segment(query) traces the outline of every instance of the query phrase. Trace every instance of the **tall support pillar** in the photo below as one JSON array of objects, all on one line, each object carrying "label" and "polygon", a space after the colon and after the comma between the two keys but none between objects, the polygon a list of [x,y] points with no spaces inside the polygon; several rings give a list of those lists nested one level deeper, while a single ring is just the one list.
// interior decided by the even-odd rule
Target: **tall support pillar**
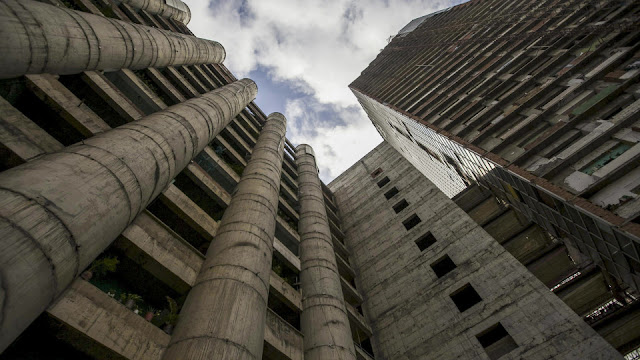
[{"label": "tall support pillar", "polygon": [[0,353],[41,313],[45,310],[84,269],[169,185],[174,178],[256,96],[257,86],[252,80],[243,79],[146,117],[104,132],[55,153],[43,156],[0,173]]},{"label": "tall support pillar", "polygon": [[356,358],[350,327],[340,282],[323,195],[314,153],[311,147],[303,144],[296,147],[296,162],[298,169],[298,182],[300,207],[298,229],[300,237],[301,280],[303,309],[301,317],[301,325],[304,338],[304,360],[320,360],[324,359],[355,360]]},{"label": "tall support pillar", "polygon": [[220,63],[224,60],[226,54],[224,48],[217,42],[122,21],[78,11],[71,10],[31,0],[1,0],[0,5],[0,65],[0,79],[16,77],[26,74],[49,73],[62,75],[78,73],[89,70],[105,70],[110,71],[126,68],[134,70],[152,67],[159,68],[169,66]]},{"label": "tall support pillar", "polygon": [[249,162],[236,189],[229,206],[225,211],[216,235],[207,252],[206,259],[181,311],[179,320],[163,359],[167,360],[180,359],[247,359],[258,360],[262,357],[273,243],[275,230],[284,147],[286,120],[282,114],[273,113],[268,118],[261,132]]}]

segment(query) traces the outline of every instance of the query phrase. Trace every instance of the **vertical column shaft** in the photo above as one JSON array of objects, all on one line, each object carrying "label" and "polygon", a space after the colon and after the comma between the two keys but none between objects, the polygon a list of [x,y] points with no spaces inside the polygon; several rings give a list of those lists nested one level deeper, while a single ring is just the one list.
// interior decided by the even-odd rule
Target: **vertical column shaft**
[{"label": "vertical column shaft", "polygon": [[298,169],[298,181],[300,210],[298,227],[300,238],[301,279],[303,311],[301,317],[301,325],[304,338],[304,359],[309,360],[336,359],[347,360],[356,359],[350,327],[346,310],[337,266],[319,177],[313,150],[309,145],[299,145],[296,149],[296,162]]},{"label": "vertical column shaft", "polygon": [[8,78],[37,73],[72,74],[88,70],[141,69],[151,67],[158,68],[175,65],[186,65],[212,63],[221,63],[226,55],[223,47],[217,42],[122,21],[78,11],[62,8],[31,0],[1,0],[0,5],[0,53],[0,78]]},{"label": "vertical column shaft", "polygon": [[82,270],[101,253],[172,180],[256,95],[257,87],[252,80],[243,79],[141,119],[104,132],[55,153],[49,154],[0,173],[0,352],[43,311],[51,304]]},{"label": "vertical column shaft", "polygon": [[186,300],[170,343],[164,355],[164,359],[261,359],[262,355],[272,255],[273,241],[275,232],[284,147],[286,120],[282,114],[274,113],[269,116],[261,132],[248,164],[221,221],[218,231],[207,252],[206,258],[195,283]]}]

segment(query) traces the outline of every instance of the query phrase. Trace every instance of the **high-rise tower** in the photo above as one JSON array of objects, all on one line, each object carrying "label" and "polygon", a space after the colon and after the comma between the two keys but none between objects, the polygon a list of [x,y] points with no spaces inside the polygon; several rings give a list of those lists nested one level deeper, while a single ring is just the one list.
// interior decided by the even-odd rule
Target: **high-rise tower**
[{"label": "high-rise tower", "polygon": [[[639,1],[530,1],[510,2],[473,0],[466,3],[415,19],[403,28],[350,86],[382,137],[449,196],[475,215],[498,236],[499,232],[508,228],[514,231],[505,242],[533,222],[546,233],[544,241],[522,240],[519,245],[508,244],[513,253],[525,254],[535,247],[541,254],[522,256],[522,262],[540,262],[534,267],[556,268],[555,275],[546,274],[539,277],[552,288],[561,290],[570,283],[594,290],[583,281],[596,282],[590,269],[594,263],[606,273],[600,275],[612,294],[607,302],[596,296],[588,302],[591,310],[579,309],[580,315],[590,315],[600,303],[608,311],[626,307],[631,312],[637,297],[628,295],[640,289],[640,137],[639,119],[640,33],[638,29]],[[549,252],[559,242],[568,249],[563,254]],[[639,341],[627,339],[633,349]],[[489,200],[486,190],[493,194]]]}]

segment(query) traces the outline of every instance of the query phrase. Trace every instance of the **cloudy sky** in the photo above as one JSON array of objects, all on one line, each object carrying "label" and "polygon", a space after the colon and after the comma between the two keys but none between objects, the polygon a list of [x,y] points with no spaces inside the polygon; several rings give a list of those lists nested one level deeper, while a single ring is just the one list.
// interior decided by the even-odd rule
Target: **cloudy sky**
[{"label": "cloudy sky", "polygon": [[276,111],[282,112],[288,119],[287,137],[295,144],[308,143],[314,148],[321,171],[320,177],[328,183],[382,141],[351,92],[347,87],[373,59],[386,44],[389,37],[397,32],[412,19],[463,2],[459,0],[184,0],[191,9],[192,17],[189,27],[197,36],[218,41],[225,47],[227,54],[225,64],[238,78],[249,77],[258,83],[259,93],[256,102],[266,114]]}]

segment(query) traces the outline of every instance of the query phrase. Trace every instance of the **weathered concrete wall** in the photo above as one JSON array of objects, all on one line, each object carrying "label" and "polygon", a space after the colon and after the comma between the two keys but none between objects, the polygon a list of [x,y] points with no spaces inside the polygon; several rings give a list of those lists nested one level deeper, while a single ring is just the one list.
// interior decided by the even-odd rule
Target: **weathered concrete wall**
[{"label": "weathered concrete wall", "polygon": [[0,51],[3,55],[0,59],[0,78],[11,78],[26,74],[44,73],[61,74],[73,74],[88,70],[140,69],[150,67],[162,68],[171,65],[184,65],[214,63],[221,63],[225,57],[225,49],[217,42],[134,24],[105,17],[58,7],[30,0],[5,0],[0,3]]},{"label": "weathered concrete wall", "polygon": [[[134,8],[144,10],[152,14],[156,14],[161,16],[170,18],[188,25],[191,18],[191,14],[190,10],[186,4],[179,0],[121,0],[122,3],[125,3]],[[173,6],[168,5],[172,3]]]},{"label": "weathered concrete wall", "polygon": [[0,249],[0,272],[2,276],[0,331],[0,351],[6,347],[32,320],[48,306],[95,257],[103,251],[170,182],[256,95],[257,87],[253,81],[244,79],[131,123],[104,132],[76,144],[0,173]]},{"label": "weathered concrete wall", "polygon": [[[615,359],[621,356],[467,215],[387,144],[383,143],[331,183],[343,218],[343,226],[358,286],[365,300],[363,308],[373,330],[372,343],[378,359],[489,359],[476,336],[499,321],[518,346],[500,359]],[[467,283],[471,284],[481,298],[480,302],[461,312],[449,296]],[[457,267],[439,279],[430,265],[447,254]],[[435,243],[421,251],[414,241],[429,232],[435,237]],[[408,231],[402,223],[414,213],[422,220]],[[409,206],[396,214],[391,207],[402,199],[408,200]],[[395,185],[400,192],[388,201],[383,194]],[[391,182],[379,189],[376,182],[387,175]],[[375,180],[369,174],[379,167],[384,170]]]},{"label": "weathered concrete wall", "polygon": [[320,180],[313,151],[309,145],[299,145],[296,149],[296,162],[298,169],[298,196],[300,203],[299,222],[301,271],[300,275],[303,298],[303,310],[301,316],[301,326],[304,337],[304,355],[307,360],[337,359],[348,360],[356,357],[347,313],[331,237]]},{"label": "weathered concrete wall", "polygon": [[275,113],[270,115],[262,130],[249,162],[233,195],[232,199],[221,220],[219,229],[207,252],[206,259],[181,311],[179,321],[163,359],[260,359],[262,355],[273,246],[283,157],[286,120],[282,114]]}]

